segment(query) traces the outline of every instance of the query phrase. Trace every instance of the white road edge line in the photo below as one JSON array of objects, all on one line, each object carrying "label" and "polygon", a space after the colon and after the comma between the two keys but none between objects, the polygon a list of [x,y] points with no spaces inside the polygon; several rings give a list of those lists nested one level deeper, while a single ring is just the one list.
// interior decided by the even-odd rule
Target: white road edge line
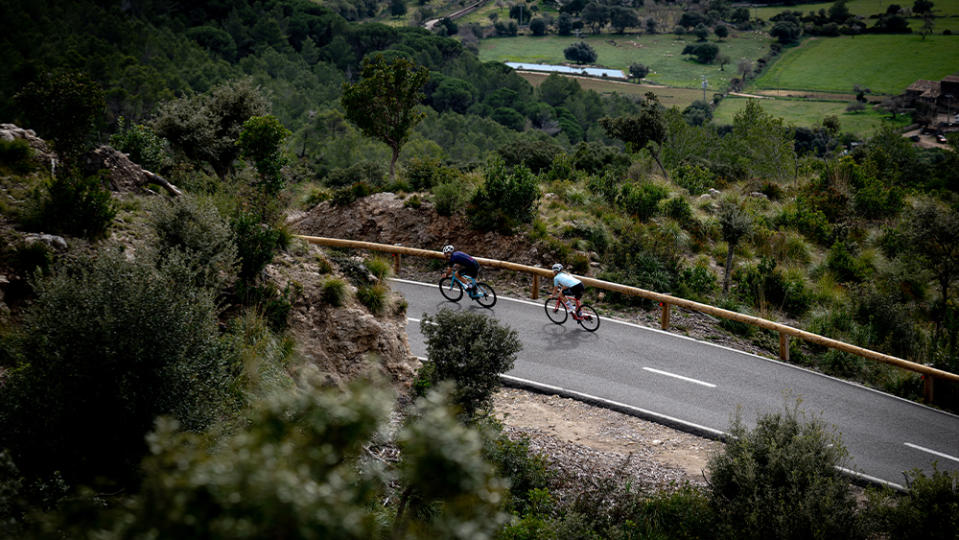
[{"label": "white road edge line", "polygon": [[690,422],[666,415],[626,404],[563,388],[503,374],[499,378],[507,379],[547,389],[558,391],[568,395],[614,406],[619,408],[631,410],[641,413],[645,415],[664,419],[675,423],[685,425],[700,430],[709,432],[721,437],[728,436],[725,432]]},{"label": "white road edge line", "polygon": [[668,372],[648,367],[644,367],[641,369],[654,373],[679,379],[688,382],[705,386],[710,388],[714,388],[717,386],[715,384],[706,382],[691,378]]},{"label": "white road edge line", "polygon": [[[549,389],[590,401],[607,404],[635,411],[645,415],[664,419],[694,428],[711,432],[721,437],[729,437],[728,433],[659,413],[594,396],[589,394],[568,390],[564,388],[537,382],[500,373],[500,379],[508,379],[545,389]],[[833,466],[838,470],[848,475],[881,485],[885,485],[900,491],[906,491],[904,486],[850,469],[838,466]],[[422,362],[429,362],[428,358],[416,356]]]},{"label": "white road edge line", "polygon": [[[645,326],[605,316],[604,319],[610,322],[643,330],[671,336],[678,339],[686,340],[726,350],[758,359],[767,362],[773,363],[845,384],[855,386],[860,389],[894,399],[912,406],[922,408],[936,413],[958,418],[959,415],[939,409],[933,409],[932,407],[861,384],[822,373],[797,365],[726,346],[667,331],[653,327]],[[542,306],[542,302],[535,302],[507,297],[499,295],[498,299],[537,306]],[[391,277],[390,280],[415,285],[431,287],[437,285],[422,282]]]},{"label": "white road edge line", "polygon": [[917,445],[911,443],[905,442],[904,445],[911,448],[915,449],[948,459],[959,462],[959,457],[955,457],[947,454],[936,451]]}]

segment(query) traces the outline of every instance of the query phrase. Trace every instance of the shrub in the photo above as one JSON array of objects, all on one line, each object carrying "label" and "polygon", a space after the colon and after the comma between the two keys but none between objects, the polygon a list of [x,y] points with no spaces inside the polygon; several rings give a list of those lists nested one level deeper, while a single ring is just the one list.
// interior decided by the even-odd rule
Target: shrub
[{"label": "shrub", "polygon": [[682,163],[673,173],[673,180],[680,186],[684,188],[693,196],[702,194],[715,185],[715,176],[707,169],[700,165],[696,164]]},{"label": "shrub", "polygon": [[734,419],[724,452],[710,459],[707,470],[713,490],[709,496],[720,525],[720,536],[732,538],[816,538],[820,539],[865,537],[856,516],[856,504],[847,481],[835,467],[845,465],[847,453],[838,434],[828,431],[821,419],[814,417],[807,420],[797,401],[794,407],[786,407],[784,413],[760,415],[754,430],[748,429],[739,416]]},{"label": "shrub", "polygon": [[891,495],[887,493],[879,505],[874,506],[871,511],[879,520],[881,530],[891,538],[906,540],[954,538],[959,526],[959,472],[940,471],[934,463],[932,476],[928,476],[918,469],[907,472],[906,477],[909,490],[906,495],[890,502]]},{"label": "shrub", "polygon": [[489,462],[493,464],[499,477],[510,479],[510,499],[506,505],[513,513],[521,515],[532,509],[531,504],[536,495],[530,491],[544,490],[555,474],[549,469],[547,459],[542,455],[533,453],[529,447],[529,440],[524,436],[514,441],[502,431],[502,426],[491,419],[484,419],[480,424],[486,431],[483,454]]},{"label": "shrub", "polygon": [[190,279],[194,284],[220,290],[230,285],[237,278],[237,244],[234,240],[234,233],[226,219],[221,216],[213,204],[186,195],[170,201],[160,200],[151,206],[148,219],[155,236],[153,247],[157,264],[161,265],[175,252],[181,253],[191,272]]},{"label": "shrub", "polygon": [[244,283],[251,283],[273,259],[276,252],[287,247],[290,237],[289,233],[284,229],[272,227],[259,221],[255,216],[245,213],[240,213],[231,222],[237,246],[237,254],[240,259],[240,266],[239,277]]},{"label": "shrub", "polygon": [[361,161],[347,168],[341,168],[335,169],[328,174],[326,180],[326,184],[331,187],[342,187],[362,182],[374,186],[383,184],[387,174],[387,170],[385,166],[379,163],[365,161]]},{"label": "shrub", "polygon": [[352,203],[358,199],[362,198],[374,193],[374,189],[370,185],[365,182],[357,182],[349,186],[339,188],[334,191],[332,196],[331,201],[334,206],[344,206]]},{"label": "shrub", "polygon": [[436,185],[453,181],[459,174],[455,169],[443,166],[438,159],[424,158],[412,158],[404,164],[404,170],[405,176],[414,190],[427,190]]},{"label": "shrub", "polygon": [[830,249],[826,262],[826,267],[836,275],[838,280],[842,282],[861,282],[867,278],[872,272],[872,267],[868,261],[854,255],[851,250],[851,246],[845,242],[836,242]]},{"label": "shrub", "polygon": [[392,268],[390,260],[383,257],[373,257],[365,261],[365,265],[372,275],[373,275],[379,280],[383,280],[391,274]]},{"label": "shrub", "polygon": [[388,288],[380,284],[359,287],[356,294],[357,300],[367,308],[372,314],[377,315],[382,314],[386,306],[389,292]]},{"label": "shrub", "polygon": [[680,297],[687,298],[697,301],[705,301],[708,296],[719,289],[719,287],[716,275],[702,262],[691,268],[683,268],[677,279],[675,294]]},{"label": "shrub", "polygon": [[44,477],[59,469],[68,483],[87,483],[99,477],[122,484],[132,481],[146,449],[144,438],[158,415],[172,415],[187,429],[201,429],[217,418],[233,398],[228,389],[231,377],[228,352],[218,337],[217,308],[210,292],[158,272],[152,265],[127,261],[121,252],[105,251],[95,259],[72,262],[38,283],[37,299],[24,315],[24,335],[19,347],[21,364],[6,380],[0,396],[0,447],[9,448],[24,475]]},{"label": "shrub", "polygon": [[117,208],[108,191],[103,188],[100,178],[96,176],[86,177],[74,174],[68,174],[54,179],[36,194],[25,217],[25,224],[32,229],[57,234],[66,234],[94,239],[105,236],[117,212]]},{"label": "shrub", "polygon": [[517,353],[522,349],[516,331],[500,325],[494,318],[470,312],[454,312],[448,309],[443,309],[433,316],[424,316],[421,322],[421,331],[426,339],[427,355],[433,367],[428,374],[428,386],[434,386],[442,380],[452,380],[456,386],[452,398],[468,417],[473,417],[476,412],[489,408],[493,393],[500,385],[499,375],[512,369]]},{"label": "shrub", "polygon": [[445,183],[434,186],[433,191],[433,201],[438,214],[445,216],[450,216],[462,210],[466,205],[471,196],[467,183],[461,182],[454,183]]},{"label": "shrub", "polygon": [[[722,318],[719,324],[720,327],[736,335],[748,338],[753,335],[756,329],[753,325],[747,323],[725,318]],[[730,311],[740,313],[741,309],[740,305],[732,299],[726,298],[718,303],[717,307]]]},{"label": "shrub", "polygon": [[683,197],[679,196],[668,200],[663,206],[663,213],[681,223],[687,223],[692,217],[692,210],[687,200]]},{"label": "shrub", "polygon": [[34,153],[28,142],[23,139],[13,139],[12,141],[0,140],[0,165],[8,169],[15,174],[26,174],[36,169],[36,165],[33,159]]},{"label": "shrub", "polygon": [[619,196],[617,200],[620,206],[627,212],[634,215],[641,220],[646,221],[653,217],[658,213],[659,202],[668,197],[668,193],[666,189],[658,185],[649,183],[645,183],[638,186],[634,184],[627,184],[622,187]]},{"label": "shrub", "polygon": [[486,166],[484,184],[473,197],[470,204],[470,221],[479,230],[509,233],[518,224],[531,222],[536,208],[537,201],[540,195],[535,176],[524,166],[519,166],[509,171],[501,159],[494,158]]},{"label": "shrub", "polygon": [[159,172],[169,160],[165,151],[166,140],[155,134],[150,128],[127,121],[121,116],[117,119],[120,131],[110,136],[110,143],[116,150],[126,153],[133,162],[150,171]]},{"label": "shrub", "polygon": [[345,281],[339,278],[330,278],[323,282],[321,296],[323,301],[335,307],[343,306],[347,293],[347,285]]}]

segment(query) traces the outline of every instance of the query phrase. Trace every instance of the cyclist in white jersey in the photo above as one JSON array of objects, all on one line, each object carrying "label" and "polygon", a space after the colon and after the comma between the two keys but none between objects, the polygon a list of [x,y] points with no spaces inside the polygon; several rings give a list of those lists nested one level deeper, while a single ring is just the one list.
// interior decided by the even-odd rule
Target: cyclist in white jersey
[{"label": "cyclist in white jersey", "polygon": [[[581,304],[580,301],[585,290],[583,283],[564,270],[562,264],[557,263],[552,266],[554,276],[553,280],[554,288],[553,294],[558,296],[578,317]],[[572,297],[575,301],[575,308],[570,301],[568,297]]]}]

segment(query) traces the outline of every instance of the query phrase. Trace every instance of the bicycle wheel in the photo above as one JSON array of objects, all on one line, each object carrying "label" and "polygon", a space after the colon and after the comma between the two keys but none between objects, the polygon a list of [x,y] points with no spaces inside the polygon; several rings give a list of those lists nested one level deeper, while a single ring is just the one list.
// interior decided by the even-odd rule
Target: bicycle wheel
[{"label": "bicycle wheel", "polygon": [[496,294],[492,287],[485,283],[480,282],[476,284],[476,291],[475,289],[476,296],[474,297],[480,305],[486,308],[491,308],[496,304],[497,298]]},{"label": "bicycle wheel", "polygon": [[576,320],[584,329],[590,332],[593,332],[597,330],[600,324],[600,318],[595,310],[589,304],[582,304],[579,311],[580,318]]},{"label": "bicycle wheel", "polygon": [[557,297],[550,297],[545,301],[544,306],[548,318],[555,324],[563,324],[566,320],[568,316],[567,310]]},{"label": "bicycle wheel", "polygon": [[439,282],[439,288],[441,293],[446,299],[457,303],[463,296],[463,289],[459,282],[453,281],[452,277],[444,277]]}]

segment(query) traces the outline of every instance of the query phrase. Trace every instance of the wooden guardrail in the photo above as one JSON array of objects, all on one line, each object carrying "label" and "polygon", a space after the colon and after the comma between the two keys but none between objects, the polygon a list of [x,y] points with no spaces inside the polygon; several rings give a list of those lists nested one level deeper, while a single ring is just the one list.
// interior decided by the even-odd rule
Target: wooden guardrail
[{"label": "wooden guardrail", "polygon": [[[789,361],[789,336],[818,345],[835,349],[918,373],[923,375],[925,399],[929,402],[933,401],[934,382],[936,378],[959,382],[959,375],[932,367],[856,346],[830,338],[757,317],[731,311],[665,294],[582,276],[575,276],[586,285],[627,295],[643,297],[662,304],[661,328],[668,329],[671,305],[755,326],[779,333],[779,356],[784,361]],[[443,253],[437,251],[343,239],[296,235],[309,243],[331,247],[359,249],[391,253],[393,257],[394,272],[398,273],[400,269],[400,257],[404,255],[429,258],[444,259]],[[477,261],[486,267],[499,268],[531,274],[533,278],[531,298],[538,299],[541,277],[552,278],[553,272],[548,269],[496,260],[476,257]]]}]

